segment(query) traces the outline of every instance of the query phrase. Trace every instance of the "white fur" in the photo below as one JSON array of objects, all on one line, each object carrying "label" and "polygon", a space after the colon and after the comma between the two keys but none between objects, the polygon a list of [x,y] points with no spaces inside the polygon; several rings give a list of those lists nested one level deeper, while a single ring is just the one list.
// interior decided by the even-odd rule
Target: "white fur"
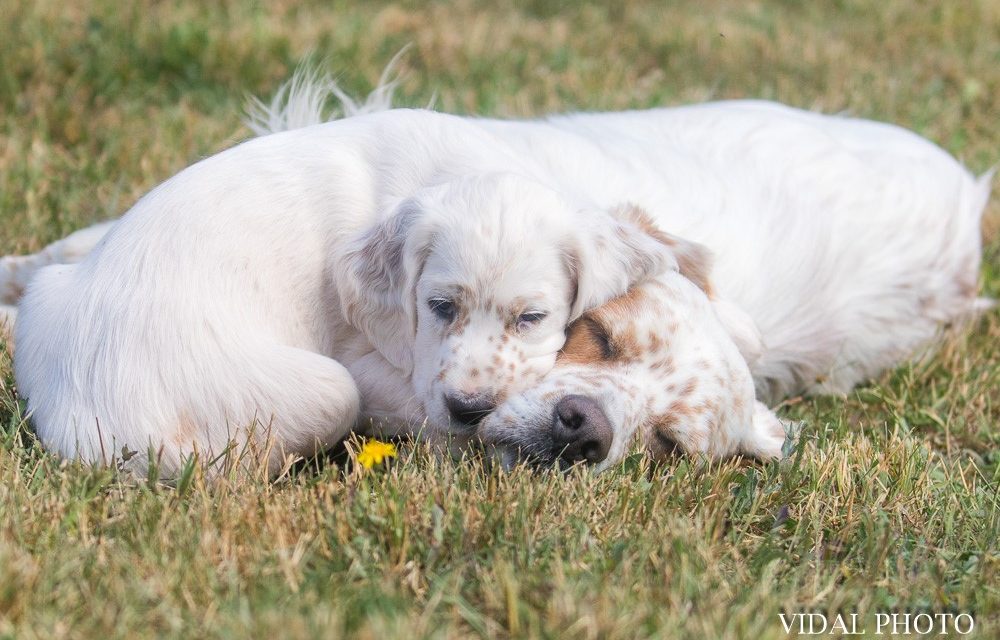
[{"label": "white fur", "polygon": [[[160,449],[168,476],[186,451],[218,452],[233,434],[249,427],[277,441],[272,468],[287,454],[308,453],[345,435],[361,415],[391,420],[393,429],[409,429],[429,415],[431,430],[448,429],[444,394],[487,391],[500,400],[542,377],[553,364],[567,322],[651,276],[675,271],[680,255],[613,213],[623,201],[642,205],[662,229],[709,246],[717,259],[712,273],[722,322],[749,361],[758,393],[765,401],[798,391],[843,391],[927,344],[941,325],[973,310],[980,252],[979,217],[988,195],[988,177],[976,181],[955,160],[927,141],[892,125],[814,114],[764,102],[730,102],[651,111],[562,116],[536,121],[481,120],[413,110],[389,110],[257,138],[195,164],[144,196],[81,263],[44,267],[30,283],[17,320],[14,368],[41,441],[63,455],[98,461],[122,447]],[[308,77],[266,113],[297,114],[261,118],[264,128],[298,126],[321,119],[322,91]],[[457,333],[431,314],[427,297],[454,291],[466,326]],[[519,326],[513,314],[527,303],[549,314],[536,327]],[[510,372],[489,381],[471,379],[491,366]]]}]

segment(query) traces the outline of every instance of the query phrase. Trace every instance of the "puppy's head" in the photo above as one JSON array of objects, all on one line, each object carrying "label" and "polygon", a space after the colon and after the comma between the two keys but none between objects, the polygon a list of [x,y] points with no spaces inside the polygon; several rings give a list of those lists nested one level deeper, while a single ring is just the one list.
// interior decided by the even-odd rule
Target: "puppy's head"
[{"label": "puppy's head", "polygon": [[634,438],[640,438],[653,457],[662,458],[684,453],[723,457],[741,453],[762,459],[779,458],[785,434],[779,420],[756,398],[748,365],[705,291],[677,272],[637,286],[623,296],[586,313],[568,328],[568,338],[553,371],[539,384],[510,399],[481,424],[481,440],[497,449],[507,466],[523,459],[542,465],[584,462],[603,469],[622,459]]},{"label": "puppy's head", "polygon": [[633,284],[677,265],[678,247],[642,227],[631,208],[603,211],[577,206],[554,191],[531,180],[513,174],[489,174],[462,178],[423,190],[401,204],[392,217],[360,237],[347,257],[342,293],[347,320],[364,331],[375,347],[395,366],[411,374],[414,390],[424,406],[430,425],[466,433],[511,393],[537,382],[551,368],[565,339],[565,326],[584,311],[623,293]]}]

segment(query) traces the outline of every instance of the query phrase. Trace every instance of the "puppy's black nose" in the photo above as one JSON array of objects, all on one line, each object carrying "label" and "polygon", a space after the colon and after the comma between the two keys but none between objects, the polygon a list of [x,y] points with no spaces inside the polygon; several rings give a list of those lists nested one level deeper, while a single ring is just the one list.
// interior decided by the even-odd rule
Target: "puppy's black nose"
[{"label": "puppy's black nose", "polygon": [[581,395],[569,395],[562,398],[555,407],[552,431],[553,442],[561,460],[570,464],[581,462],[595,464],[604,460],[608,455],[613,439],[613,427],[597,400]]},{"label": "puppy's black nose", "polygon": [[465,425],[473,426],[477,424],[497,407],[495,398],[487,394],[482,393],[473,395],[465,394],[454,394],[445,396],[445,403],[453,421]]}]

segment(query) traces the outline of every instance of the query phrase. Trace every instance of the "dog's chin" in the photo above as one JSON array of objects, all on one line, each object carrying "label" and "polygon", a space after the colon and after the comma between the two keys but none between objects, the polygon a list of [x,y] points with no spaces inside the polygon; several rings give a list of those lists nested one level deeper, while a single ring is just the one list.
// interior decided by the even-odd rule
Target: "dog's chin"
[{"label": "dog's chin", "polygon": [[537,471],[558,466],[561,470],[564,466],[558,457],[550,451],[533,451],[517,445],[488,446],[492,460],[506,471],[511,471],[518,467],[523,466]]},{"label": "dog's chin", "polygon": [[[547,448],[530,449],[523,446],[511,445],[491,445],[486,448],[490,459],[502,469],[509,471],[522,466],[535,471],[542,471],[555,468],[561,471],[568,471],[577,467],[588,467],[584,461],[570,462],[560,456],[554,445]],[[598,466],[593,466],[594,471],[599,470]]]},{"label": "dog's chin", "polygon": [[522,463],[516,449],[503,445],[491,445],[483,443],[483,447],[488,459],[495,465],[505,471],[511,471]]},{"label": "dog's chin", "polygon": [[535,425],[537,421],[518,420],[516,427],[511,425],[511,420],[494,419],[492,415],[483,423],[478,432],[479,439],[492,460],[502,468],[508,471],[520,466],[525,466],[536,469],[543,469],[555,466],[559,460],[558,454],[550,438],[543,434],[548,430]]}]

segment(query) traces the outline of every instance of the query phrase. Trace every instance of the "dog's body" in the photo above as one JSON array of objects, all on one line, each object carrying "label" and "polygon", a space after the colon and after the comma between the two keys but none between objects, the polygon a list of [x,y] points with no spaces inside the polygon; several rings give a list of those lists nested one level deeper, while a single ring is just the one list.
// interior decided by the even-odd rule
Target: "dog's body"
[{"label": "dog's body", "polygon": [[[799,391],[844,391],[929,342],[941,325],[974,310],[980,250],[979,217],[988,195],[988,179],[976,180],[949,155],[912,133],[884,124],[813,114],[768,103],[736,102],[640,112],[565,116],[536,121],[479,120],[420,111],[395,110],[262,137],[196,164],[145,196],[81,264],[46,267],[33,279],[19,308],[15,371],[42,442],[65,455],[101,461],[122,447],[160,449],[167,475],[192,448],[215,453],[256,419],[286,453],[306,453],[341,438],[365,414],[407,430],[429,416],[433,430],[456,414],[449,392],[477,398],[486,377],[493,404],[537,382],[552,367],[565,324],[649,277],[679,272],[708,288],[720,322],[750,366],[759,396],[768,400]],[[647,213],[635,221],[611,213],[627,201]],[[698,246],[658,230],[707,245],[716,258],[711,268]],[[441,299],[453,305],[450,320],[442,314]],[[432,216],[437,227],[420,228]]]},{"label": "dog's body", "polygon": [[[646,130],[664,132],[663,147],[645,140],[640,167],[673,167],[649,187],[666,191],[634,200],[653,215],[659,227],[710,247],[716,260],[703,293],[670,273],[586,314],[569,329],[569,340],[553,371],[542,381],[512,398],[484,421],[478,433],[486,443],[497,446],[507,464],[521,456],[542,463],[587,461],[603,469],[620,459],[635,436],[641,438],[654,457],[685,453],[724,457],[738,453],[769,460],[781,456],[784,428],[746,385],[751,374],[758,398],[770,403],[792,393],[842,393],[931,344],[943,326],[975,316],[993,302],[976,297],[981,241],[979,228],[993,173],[976,180],[949,155],[914,134],[890,125],[813,114],[764,103],[719,103],[671,110]],[[630,130],[624,125],[605,133],[614,138]],[[580,455],[589,442],[597,456]],[[594,416],[602,427],[587,429]],[[566,415],[577,423],[567,431]]]}]

